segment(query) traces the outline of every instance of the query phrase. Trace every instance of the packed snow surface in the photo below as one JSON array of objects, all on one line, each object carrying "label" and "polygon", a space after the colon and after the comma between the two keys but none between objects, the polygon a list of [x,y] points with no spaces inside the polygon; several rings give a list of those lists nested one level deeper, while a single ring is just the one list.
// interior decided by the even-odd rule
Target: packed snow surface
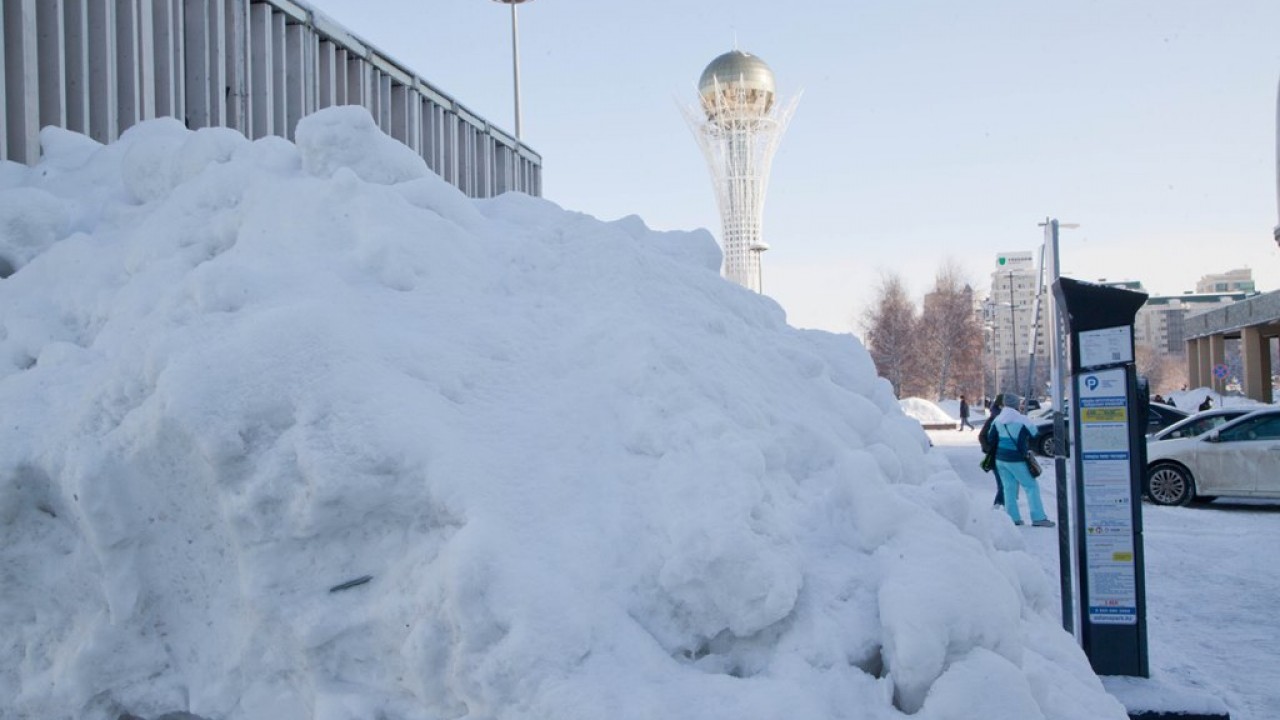
[{"label": "packed snow surface", "polygon": [[956,404],[957,412],[954,417],[936,403],[919,397],[902,398],[899,402],[901,408],[905,414],[917,420],[923,425],[949,424],[954,425],[958,424],[958,403]]},{"label": "packed snow surface", "polygon": [[112,719],[185,710],[210,718],[728,719],[947,718],[1090,720],[1126,717],[1057,622],[1051,584],[1005,519],[976,501],[899,405],[855,338],[790,328],[777,304],[720,279],[718,249],[707,232],[656,233],[634,217],[607,223],[522,195],[468,201],[356,108],[332,108],[302,121],[295,144],[155,121],[136,126],[110,147],[47,128],[39,166],[0,165],[0,255],[14,272],[0,283],[0,638],[3,717]]}]

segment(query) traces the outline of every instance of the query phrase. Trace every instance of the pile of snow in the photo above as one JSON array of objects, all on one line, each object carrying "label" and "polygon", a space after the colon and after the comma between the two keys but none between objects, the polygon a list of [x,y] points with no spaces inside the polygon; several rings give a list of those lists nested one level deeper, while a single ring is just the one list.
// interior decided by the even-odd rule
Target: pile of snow
[{"label": "pile of snow", "polygon": [[958,411],[954,417],[932,401],[917,397],[903,398],[898,403],[905,414],[917,420],[923,425],[950,424],[954,425],[958,424]]},{"label": "pile of snow", "polygon": [[976,502],[896,401],[855,338],[789,328],[778,305],[718,277],[719,254],[708,233],[655,233],[633,217],[609,224],[521,195],[469,201],[379,132],[364,110],[339,107],[303,120],[296,144],[149,121],[106,148],[62,131],[45,130],[39,167],[0,166],[0,253],[16,272],[0,282],[0,613],[0,690],[9,716],[99,718],[187,711],[211,718],[898,718],[1124,719],[1070,636],[1058,629],[1051,585],[1006,519]]},{"label": "pile of snow", "polygon": [[1213,408],[1234,407],[1262,407],[1263,403],[1242,395],[1225,395],[1206,386],[1192,389],[1174,392],[1164,396],[1166,401],[1171,400],[1173,405],[1180,409],[1195,413],[1207,397],[1211,402]]}]

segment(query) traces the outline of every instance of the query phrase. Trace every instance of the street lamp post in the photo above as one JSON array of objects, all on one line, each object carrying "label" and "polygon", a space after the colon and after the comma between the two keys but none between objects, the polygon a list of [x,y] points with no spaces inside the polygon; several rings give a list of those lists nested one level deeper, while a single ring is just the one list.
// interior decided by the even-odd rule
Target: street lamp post
[{"label": "street lamp post", "polygon": [[1016,314],[1014,300],[1013,273],[1011,270],[1008,274],[1009,280],[1009,301],[1011,325],[1011,346],[1013,363],[1014,385],[1015,393],[1020,388],[1019,373],[1016,342],[1017,335],[1016,324]]},{"label": "street lamp post", "polygon": [[521,139],[520,79],[519,66],[518,35],[518,25],[517,6],[529,0],[494,0],[511,6],[512,41],[513,73],[514,101],[514,112],[515,134],[517,140]]},{"label": "street lamp post", "polygon": [[1000,384],[1000,360],[998,351],[999,343],[998,323],[995,320],[994,309],[992,309],[989,314],[991,318],[990,322],[991,332],[991,355],[993,374],[993,393],[992,398],[999,396],[1002,391]]},{"label": "street lamp post", "polygon": [[[1003,394],[1005,390],[1000,378],[1003,363],[999,352],[1002,334],[999,330],[998,315],[998,308],[1009,307],[1011,314],[1011,323],[1013,319],[1013,302],[997,302],[989,298],[985,302],[991,330],[991,352],[996,396]],[[1010,341],[1014,351],[1009,354],[1014,361],[1016,374],[1016,326],[1010,331]],[[1015,383],[1014,389],[1016,393],[1017,388]]]},{"label": "street lamp post", "polygon": [[[1055,444],[1054,460],[1056,489],[1059,500],[1057,512],[1059,539],[1060,593],[1063,628],[1075,634],[1074,615],[1075,602],[1072,566],[1072,517],[1070,509],[1071,499],[1067,479],[1066,456],[1068,445],[1067,416],[1063,397],[1067,361],[1065,344],[1062,330],[1064,319],[1055,294],[1049,293],[1049,325],[1052,342],[1050,358],[1050,386]],[[1061,223],[1056,219],[1046,218],[1042,258],[1047,255],[1049,261],[1047,286],[1054,287],[1060,276],[1059,228],[1079,228],[1076,223]]]}]

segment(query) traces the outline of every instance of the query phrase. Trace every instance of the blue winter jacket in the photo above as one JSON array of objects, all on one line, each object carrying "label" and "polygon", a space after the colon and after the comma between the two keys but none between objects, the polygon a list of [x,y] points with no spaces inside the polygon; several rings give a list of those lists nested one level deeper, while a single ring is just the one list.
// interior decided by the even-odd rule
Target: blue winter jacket
[{"label": "blue winter jacket", "polygon": [[1021,422],[1001,424],[992,423],[988,436],[989,441],[997,444],[996,460],[1000,461],[1013,462],[1024,460],[1030,447],[1030,442],[1033,436],[1032,432]]}]

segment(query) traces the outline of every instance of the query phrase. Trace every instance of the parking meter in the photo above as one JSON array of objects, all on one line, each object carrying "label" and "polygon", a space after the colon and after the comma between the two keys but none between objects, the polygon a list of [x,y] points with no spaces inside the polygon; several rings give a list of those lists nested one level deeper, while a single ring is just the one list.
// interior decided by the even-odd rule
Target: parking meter
[{"label": "parking meter", "polygon": [[1080,565],[1076,590],[1081,644],[1097,674],[1149,677],[1147,645],[1141,494],[1145,452],[1146,410],[1135,367],[1133,325],[1138,309],[1146,302],[1146,294],[1125,289],[1061,278],[1052,287],[1069,329],[1072,402],[1071,412],[1074,470],[1076,547]]}]

